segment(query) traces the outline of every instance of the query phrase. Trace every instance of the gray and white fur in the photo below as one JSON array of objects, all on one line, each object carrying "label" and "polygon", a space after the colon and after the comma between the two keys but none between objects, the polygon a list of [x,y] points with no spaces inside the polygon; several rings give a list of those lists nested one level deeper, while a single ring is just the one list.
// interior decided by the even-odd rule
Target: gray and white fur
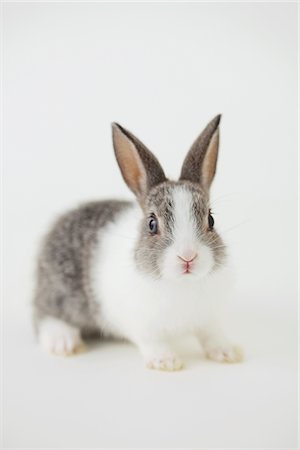
[{"label": "gray and white fur", "polygon": [[45,238],[39,255],[37,271],[37,283],[34,301],[34,323],[41,346],[49,352],[59,355],[75,354],[82,346],[82,339],[94,334],[116,336],[130,340],[139,348],[149,369],[178,370],[182,368],[182,363],[175,350],[174,341],[184,335],[192,334],[197,337],[208,357],[221,362],[236,362],[241,360],[241,350],[226,339],[220,327],[220,312],[230,291],[231,278],[226,263],[226,251],[224,243],[215,228],[209,202],[209,190],[215,174],[219,145],[219,130],[220,116],[216,116],[207,126],[193,144],[184,161],[179,181],[169,181],[155,156],[130,132],[117,124],[113,124],[113,141],[116,158],[125,182],[136,196],[137,202],[110,200],[87,203],[67,213],[58,219]]}]

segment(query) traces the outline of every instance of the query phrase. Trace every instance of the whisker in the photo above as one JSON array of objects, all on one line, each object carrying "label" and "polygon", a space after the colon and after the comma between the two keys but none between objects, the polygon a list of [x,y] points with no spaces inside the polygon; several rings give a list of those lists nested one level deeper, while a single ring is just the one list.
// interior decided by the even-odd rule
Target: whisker
[{"label": "whisker", "polygon": [[109,231],[110,232],[106,233],[112,236],[120,237],[126,239],[134,241],[137,238],[129,236],[128,236],[113,232]]},{"label": "whisker", "polygon": [[228,199],[228,197],[232,197],[241,195],[242,194],[238,192],[234,192],[234,193],[225,194],[217,197],[215,198],[210,201],[210,205],[215,205],[213,204],[219,203],[225,199],[226,200],[231,200],[230,198]]},{"label": "whisker", "polygon": [[221,233],[223,234],[233,230],[247,223],[251,222],[251,220],[249,219],[247,219],[227,229],[222,231]]}]

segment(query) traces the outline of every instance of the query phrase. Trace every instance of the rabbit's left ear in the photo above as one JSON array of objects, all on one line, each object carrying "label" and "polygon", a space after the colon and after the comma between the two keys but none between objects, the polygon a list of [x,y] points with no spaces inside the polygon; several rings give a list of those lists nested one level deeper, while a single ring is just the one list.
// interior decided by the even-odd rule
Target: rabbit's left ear
[{"label": "rabbit's left ear", "polygon": [[124,179],[128,186],[134,193],[141,203],[147,194],[151,188],[162,182],[167,181],[163,170],[157,159],[149,149],[137,138],[127,130],[116,123],[112,123],[113,138],[113,142],[116,158]]},{"label": "rabbit's left ear", "polygon": [[218,154],[219,142],[219,126],[221,115],[218,115],[208,124],[204,130],[196,140],[189,151],[183,163],[180,178],[180,180],[186,180],[199,183],[208,191],[215,175]]}]

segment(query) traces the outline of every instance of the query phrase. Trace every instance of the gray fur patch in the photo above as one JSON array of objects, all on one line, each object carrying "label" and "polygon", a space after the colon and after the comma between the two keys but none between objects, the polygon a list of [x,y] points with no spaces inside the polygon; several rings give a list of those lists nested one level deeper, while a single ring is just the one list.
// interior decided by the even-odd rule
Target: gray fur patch
[{"label": "gray fur patch", "polygon": [[81,330],[83,334],[92,334],[98,330],[96,318],[99,313],[99,307],[93,298],[93,293],[91,288],[90,271],[92,252],[95,247],[99,234],[99,230],[108,223],[115,220],[120,213],[131,206],[130,202],[112,200],[87,203],[65,214],[57,221],[44,240],[38,261],[37,276],[37,286],[34,301],[34,312],[35,326],[44,316],[52,316],[65,321]]},{"label": "gray fur patch", "polygon": [[[135,258],[138,268],[143,271],[156,277],[160,277],[160,271],[158,261],[163,251],[172,241],[172,229],[173,215],[172,211],[173,205],[172,194],[173,182],[167,181],[156,186],[151,190],[144,202],[143,208],[145,217],[140,226],[140,237],[136,245],[135,254]],[[149,234],[148,219],[153,214],[160,220],[159,231],[157,235],[153,235]]]}]

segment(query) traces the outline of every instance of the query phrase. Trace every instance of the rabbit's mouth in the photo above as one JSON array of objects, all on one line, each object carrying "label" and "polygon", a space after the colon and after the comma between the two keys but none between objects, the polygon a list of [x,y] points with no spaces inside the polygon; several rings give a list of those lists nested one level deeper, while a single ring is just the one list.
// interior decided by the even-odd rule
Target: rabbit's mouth
[{"label": "rabbit's mouth", "polygon": [[185,257],[178,255],[177,256],[180,260],[183,270],[182,274],[191,274],[192,272],[191,268],[192,269],[194,265],[194,262],[198,255],[197,253],[192,254],[194,255],[184,256]]},{"label": "rabbit's mouth", "polygon": [[214,265],[215,261],[212,252],[207,246],[203,245],[192,249],[178,252],[178,250],[172,245],[166,250],[161,261],[161,272],[162,278],[177,280],[193,280],[203,278],[210,272]]}]

